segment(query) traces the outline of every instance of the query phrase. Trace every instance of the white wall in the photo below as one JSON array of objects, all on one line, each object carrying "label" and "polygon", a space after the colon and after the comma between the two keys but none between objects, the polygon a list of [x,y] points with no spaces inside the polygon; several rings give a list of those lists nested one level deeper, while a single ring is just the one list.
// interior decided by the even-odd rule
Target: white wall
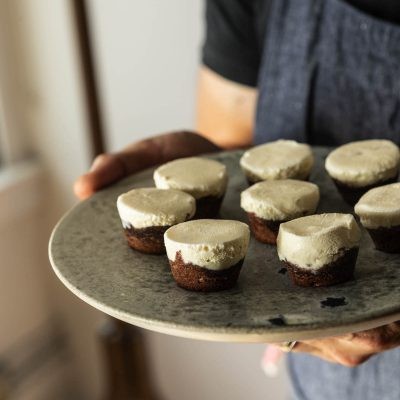
[{"label": "white wall", "polygon": [[[90,163],[87,127],[87,116],[84,104],[82,80],[71,7],[71,2],[67,0],[49,0],[43,1],[19,0],[20,6],[19,10],[23,19],[23,29],[25,49],[22,53],[26,55],[25,70],[26,110],[30,135],[34,144],[34,149],[40,158],[47,174],[48,184],[48,197],[47,208],[48,218],[47,235],[63,213],[77,201],[72,194],[72,185],[77,176],[86,171]],[[65,328],[69,336],[74,359],[74,371],[84,399],[97,399],[102,395],[103,383],[102,356],[99,352],[96,332],[102,319],[101,314],[72,295],[58,280],[52,272],[48,263],[47,252],[44,244],[45,257],[49,276],[49,288],[55,306],[64,321]]]},{"label": "white wall", "polygon": [[[77,400],[81,398],[87,400],[100,398],[104,383],[102,357],[97,346],[97,336],[96,332],[103,315],[76,298],[56,278],[48,262],[47,245],[51,230],[61,215],[76,202],[72,192],[72,183],[77,176],[86,171],[90,164],[87,128],[86,111],[84,106],[80,68],[69,0],[1,0],[0,13],[6,20],[7,34],[5,38],[12,52],[8,61],[8,68],[3,68],[2,82],[7,82],[4,99],[8,102],[5,108],[10,135],[15,135],[25,143],[40,162],[42,174],[41,184],[21,185],[17,198],[39,195],[40,211],[29,209],[29,215],[21,214],[0,231],[2,261],[0,271],[0,310],[2,327],[0,338],[0,351],[4,350],[13,342],[52,315],[59,320],[69,339],[70,357],[63,366],[54,366],[50,374],[55,375],[58,368],[68,367],[71,382],[63,382],[76,392],[69,397],[64,387],[58,387],[67,398]],[[35,397],[31,388],[28,397],[21,396],[17,399],[62,399],[61,394],[57,396],[42,392],[47,389],[36,380],[35,390],[43,390]],[[0,213],[9,215],[7,209],[2,208]],[[15,207],[15,202],[9,204],[10,208]]]},{"label": "white wall", "polygon": [[202,30],[202,0],[149,0],[143,1],[121,0],[112,1],[104,0],[89,0],[94,39],[96,48],[97,68],[99,76],[106,123],[108,150],[115,150],[132,141],[156,133],[183,128],[193,127],[196,74],[199,59]]},{"label": "white wall", "polygon": [[69,399],[80,395],[79,383],[75,374],[68,344],[60,345],[55,349],[49,347],[45,352],[46,356],[36,363],[16,385],[12,377],[17,374],[21,365],[27,360],[32,360],[32,356],[44,346],[49,346],[57,333],[64,330],[65,325],[60,320],[59,309],[55,306],[56,302],[48,289],[50,275],[50,271],[46,257],[46,244],[48,236],[46,197],[47,188],[43,169],[38,165],[37,161],[31,160],[0,170],[0,252],[1,256],[0,271],[0,354],[5,367],[11,371],[11,379],[2,383],[7,387],[10,383],[10,400],[32,400]]},{"label": "white wall", "polygon": [[[153,0],[142,1],[120,0],[111,2],[107,0],[90,0],[90,6],[96,50],[97,66],[101,87],[102,102],[108,136],[107,140],[109,150],[115,150],[135,140],[152,134],[180,128],[194,128],[196,73],[199,64],[203,25],[203,1],[171,0],[167,1]],[[147,337],[155,377],[166,400],[241,399],[279,400],[285,397],[286,389],[283,374],[272,380],[265,377],[259,366],[264,347],[260,345],[219,344],[188,340],[151,333]]]},{"label": "white wall", "polygon": [[164,400],[202,400],[206,399],[215,400],[281,400],[286,399],[287,389],[285,372],[283,363],[280,363],[278,376],[273,378],[266,377],[260,367],[260,359],[265,347],[263,344],[235,344],[206,342],[179,338],[153,333],[149,333],[147,337],[149,350],[156,380]]}]

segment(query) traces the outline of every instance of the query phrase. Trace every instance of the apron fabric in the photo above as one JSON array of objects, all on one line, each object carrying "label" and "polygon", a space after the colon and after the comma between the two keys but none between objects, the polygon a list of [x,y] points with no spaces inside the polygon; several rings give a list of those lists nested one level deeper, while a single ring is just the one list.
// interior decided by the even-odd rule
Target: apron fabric
[{"label": "apron fabric", "polygon": [[[388,138],[400,145],[400,26],[370,16],[340,0],[273,0],[266,35],[258,85],[259,90],[254,141],[258,144],[283,138],[318,145],[336,146],[351,141],[372,138]],[[400,348],[375,356],[359,367],[349,368],[329,363],[308,355],[290,354],[288,358],[288,367],[292,383],[293,398],[297,400],[400,400]]]},{"label": "apron fabric", "polygon": [[293,353],[288,355],[287,363],[291,384],[291,395],[293,400],[400,400],[400,350],[396,349],[379,354],[358,367],[351,368],[329,363],[312,356]]},{"label": "apron fabric", "polygon": [[254,140],[256,144],[283,138],[292,139],[316,145],[338,145],[346,142],[370,138],[388,138],[400,144],[400,26],[374,18],[339,0],[273,0],[271,7],[258,83],[259,93]]}]

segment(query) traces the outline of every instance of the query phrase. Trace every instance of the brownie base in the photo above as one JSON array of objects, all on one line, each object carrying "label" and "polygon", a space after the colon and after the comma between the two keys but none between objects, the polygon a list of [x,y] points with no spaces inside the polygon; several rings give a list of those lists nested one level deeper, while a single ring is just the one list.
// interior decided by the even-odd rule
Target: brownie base
[{"label": "brownie base", "polygon": [[375,229],[366,228],[373,241],[376,249],[384,252],[391,253],[400,253],[400,225],[396,226],[385,228],[387,227],[382,227]]},{"label": "brownie base", "polygon": [[294,285],[305,287],[313,287],[328,286],[345,282],[354,278],[354,271],[358,253],[358,247],[347,250],[347,251],[338,259],[322,267],[315,273],[314,273],[289,262],[283,261],[286,266],[291,280]]},{"label": "brownie base", "polygon": [[386,180],[380,181],[370,185],[362,187],[353,187],[345,184],[333,178],[331,178],[335,185],[345,202],[351,206],[354,206],[365,193],[371,189],[384,185],[394,183],[398,181],[398,174],[394,177]]},{"label": "brownie base", "polygon": [[177,252],[174,261],[170,260],[169,261],[173,277],[177,284],[179,286],[187,290],[206,292],[219,291],[232,288],[236,284],[244,260],[243,259],[234,265],[226,269],[214,271],[189,263],[185,263],[182,258],[181,252]]},{"label": "brownie base", "polygon": [[248,218],[251,231],[256,239],[261,242],[267,244],[276,245],[276,241],[279,230],[279,225],[286,221],[278,221],[268,220],[261,218],[257,216],[253,213],[247,213]]},{"label": "brownie base", "polygon": [[166,251],[164,243],[164,232],[171,226],[156,226],[144,228],[135,228],[131,226],[124,229],[125,236],[130,247],[143,253],[150,254],[165,254]]},{"label": "brownie base", "polygon": [[196,200],[196,211],[195,215],[193,219],[203,219],[214,218],[218,216],[224,196],[219,197],[211,196],[207,196]]}]

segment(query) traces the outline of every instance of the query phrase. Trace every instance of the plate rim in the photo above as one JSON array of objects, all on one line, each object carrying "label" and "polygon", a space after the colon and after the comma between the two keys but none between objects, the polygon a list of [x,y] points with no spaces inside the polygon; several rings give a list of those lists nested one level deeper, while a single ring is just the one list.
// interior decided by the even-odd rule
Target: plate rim
[{"label": "plate rim", "polygon": [[[142,317],[112,307],[85,293],[70,282],[57,267],[52,252],[52,246],[54,242],[54,238],[59,228],[77,209],[85,206],[89,198],[76,204],[66,211],[54,227],[49,238],[48,253],[51,266],[58,279],[74,294],[80,299],[91,306],[108,315],[138,327],[160,333],[167,334],[183,338],[221,342],[252,343],[273,343],[292,340],[305,340],[333,336],[370,329],[400,320],[400,305],[382,315],[372,317],[361,321],[357,320],[353,323],[346,322],[340,325],[332,326],[326,325],[322,328],[315,328],[311,325],[307,328],[298,324],[271,329],[265,328],[251,328],[231,327],[227,329],[223,327],[214,327],[210,328],[198,326],[191,326],[183,324],[175,324],[171,322]],[[237,150],[209,154],[209,156],[217,156],[223,154],[236,154]],[[137,174],[146,173],[146,171],[155,169],[152,167],[138,172]]]}]

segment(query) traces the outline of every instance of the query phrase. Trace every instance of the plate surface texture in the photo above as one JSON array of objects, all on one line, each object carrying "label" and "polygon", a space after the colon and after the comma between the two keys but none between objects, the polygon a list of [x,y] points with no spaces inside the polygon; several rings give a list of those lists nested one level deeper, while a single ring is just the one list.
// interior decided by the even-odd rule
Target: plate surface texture
[{"label": "plate surface texture", "polygon": [[[118,195],[132,188],[153,186],[152,169],[132,176],[98,193],[91,198],[79,204],[63,217],[54,230],[49,245],[50,258],[54,271],[67,288],[84,301],[104,312],[117,318],[146,329],[189,338],[233,342],[276,342],[328,336],[371,328],[400,319],[400,255],[386,254],[375,250],[371,240],[362,228],[362,241],[356,268],[356,280],[347,283],[325,288],[299,288],[292,285],[277,256],[275,247],[262,244],[252,238],[238,283],[232,290],[214,293],[199,293],[186,291],[178,287],[172,277],[166,256],[143,255],[129,248],[126,244],[116,207],[116,200]],[[230,178],[228,189],[221,209],[221,218],[246,221],[246,216],[240,208],[240,193],[248,186],[239,166],[239,159],[242,153],[235,151],[209,156],[226,164]],[[344,203],[324,170],[324,160],[329,150],[324,148],[314,148],[316,162],[310,180],[320,186],[321,202],[317,212],[352,212],[351,208]]]}]

